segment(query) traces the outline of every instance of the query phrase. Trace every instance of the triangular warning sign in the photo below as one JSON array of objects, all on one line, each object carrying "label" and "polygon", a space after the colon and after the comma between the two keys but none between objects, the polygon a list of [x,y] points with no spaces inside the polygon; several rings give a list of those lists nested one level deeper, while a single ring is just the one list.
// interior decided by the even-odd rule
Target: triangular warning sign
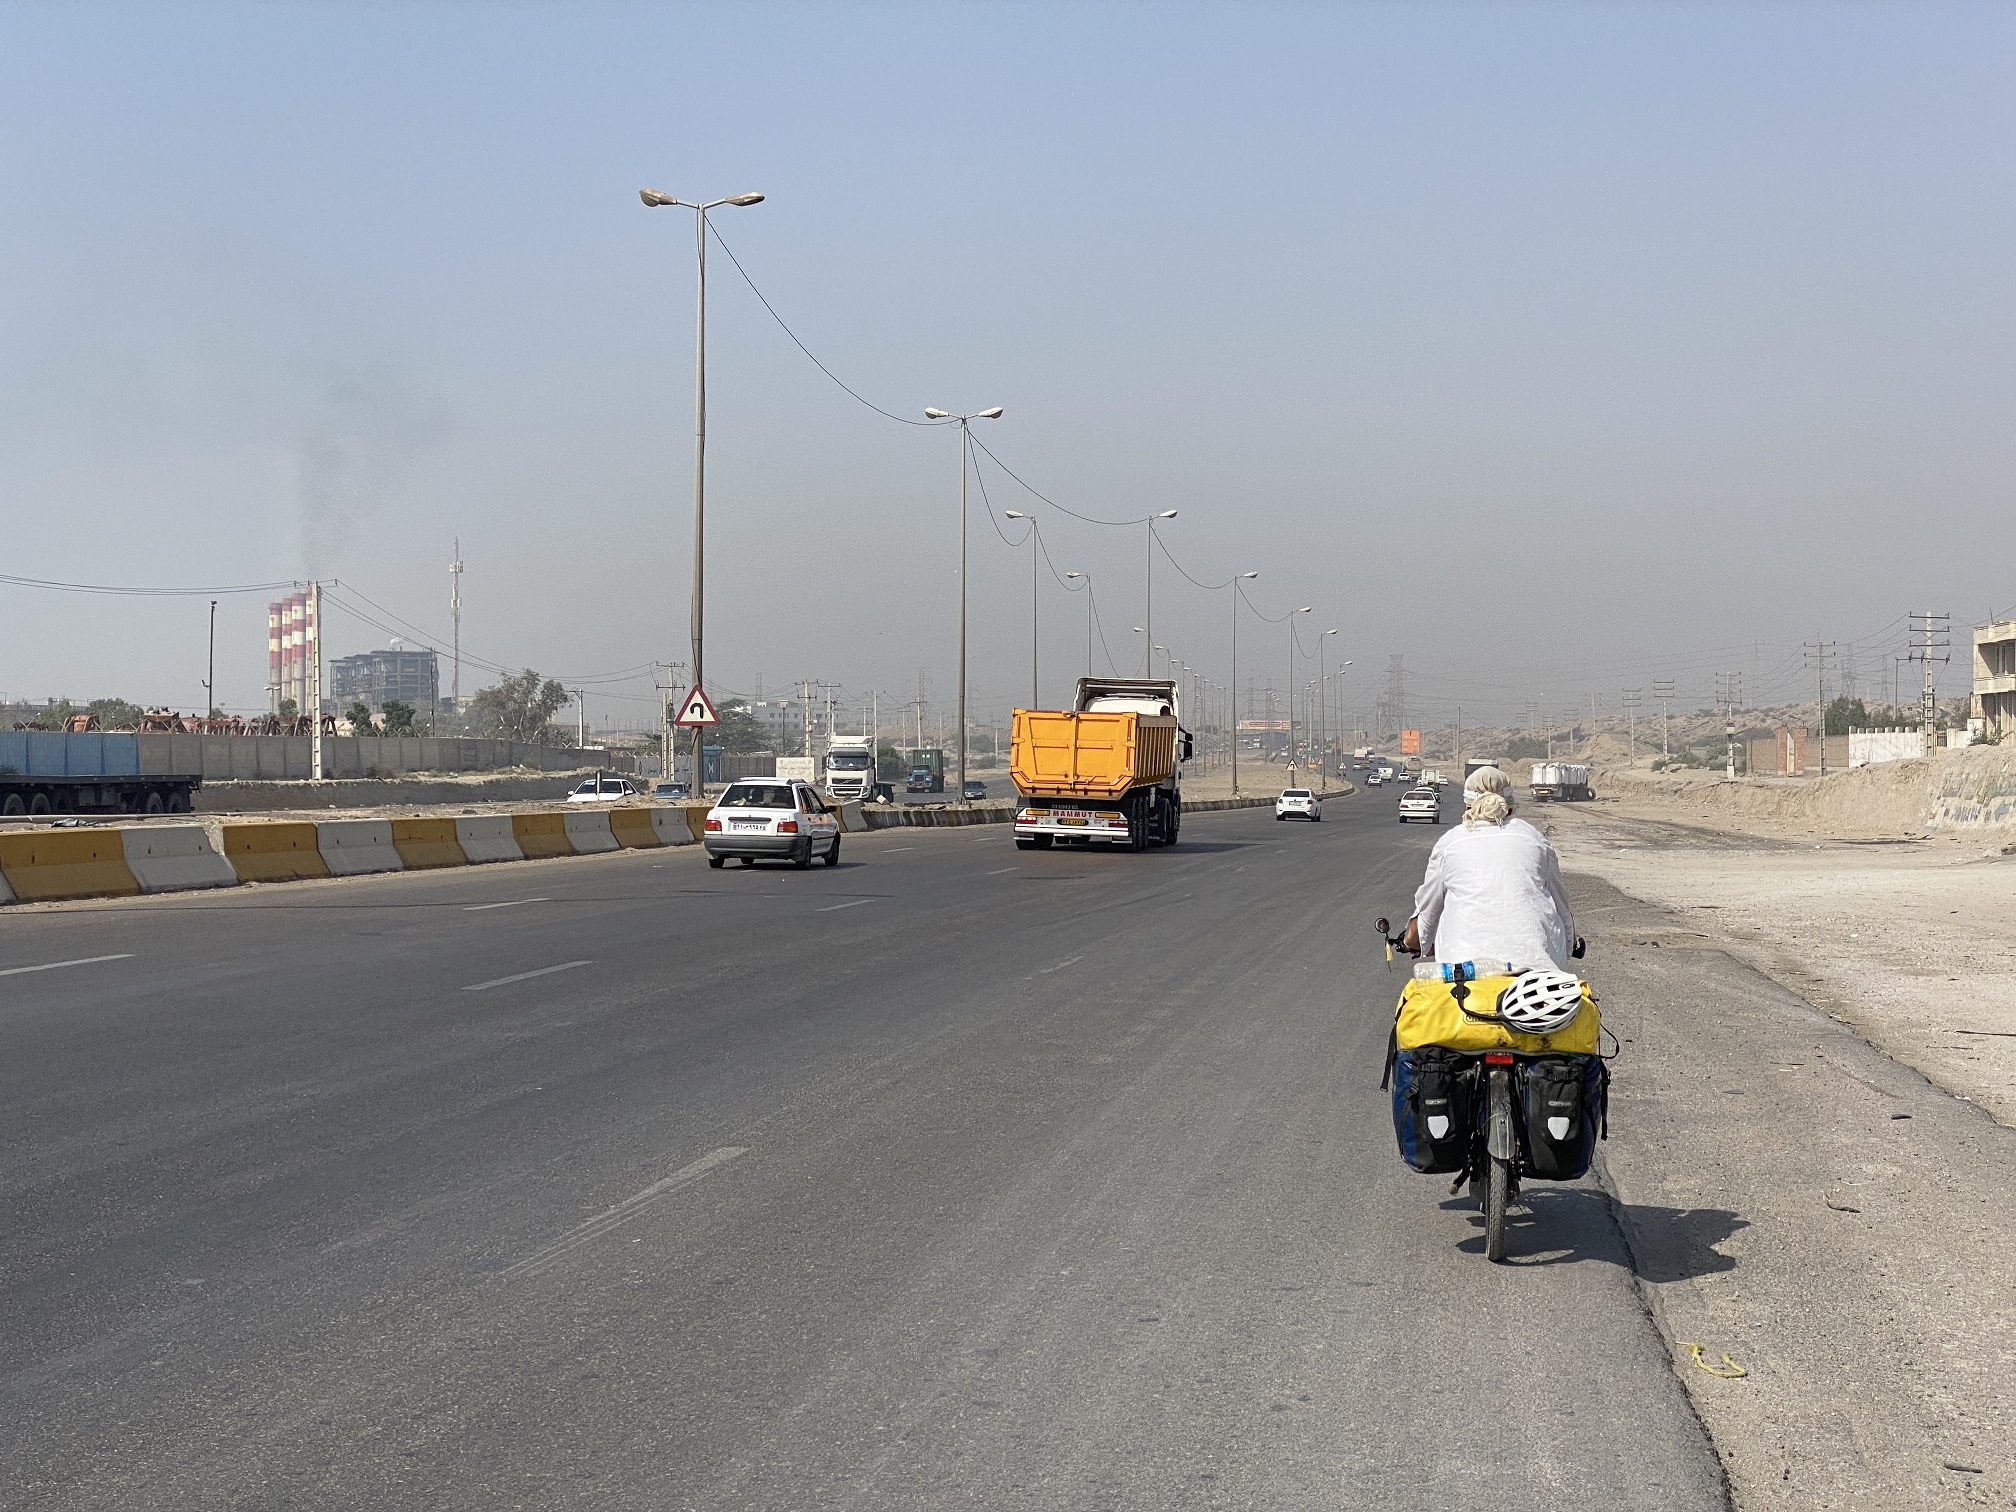
[{"label": "triangular warning sign", "polygon": [[674,722],[678,727],[698,727],[719,725],[719,719],[714,708],[703,689],[696,685],[686,697]]}]

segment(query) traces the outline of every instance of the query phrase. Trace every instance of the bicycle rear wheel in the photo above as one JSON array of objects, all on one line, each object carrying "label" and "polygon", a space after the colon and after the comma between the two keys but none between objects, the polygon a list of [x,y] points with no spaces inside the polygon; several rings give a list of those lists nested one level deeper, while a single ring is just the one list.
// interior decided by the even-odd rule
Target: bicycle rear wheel
[{"label": "bicycle rear wheel", "polygon": [[1510,1171],[1508,1162],[1490,1157],[1480,1198],[1485,1217],[1485,1254],[1488,1261],[1499,1264],[1504,1259],[1506,1217],[1510,1194]]}]

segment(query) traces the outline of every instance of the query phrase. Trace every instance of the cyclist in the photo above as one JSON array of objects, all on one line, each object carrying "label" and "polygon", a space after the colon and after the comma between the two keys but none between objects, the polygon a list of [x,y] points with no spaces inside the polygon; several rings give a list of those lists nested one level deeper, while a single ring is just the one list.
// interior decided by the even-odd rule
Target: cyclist
[{"label": "cyclist", "polygon": [[1405,932],[1406,949],[1417,955],[1426,953],[1443,962],[1475,962],[1477,975],[1552,969],[1570,973],[1575,934],[1572,910],[1563,885],[1557,853],[1537,828],[1514,816],[1510,779],[1496,767],[1482,767],[1465,779],[1463,824],[1445,835],[1434,847]]}]

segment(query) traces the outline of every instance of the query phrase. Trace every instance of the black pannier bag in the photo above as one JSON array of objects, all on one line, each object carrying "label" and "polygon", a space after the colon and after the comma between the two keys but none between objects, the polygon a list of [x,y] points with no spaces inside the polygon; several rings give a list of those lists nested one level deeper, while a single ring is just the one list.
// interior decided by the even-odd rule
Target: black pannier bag
[{"label": "black pannier bag", "polygon": [[1392,1110],[1395,1131],[1402,1157],[1416,1172],[1449,1174],[1464,1170],[1475,1130],[1474,1099],[1478,1057],[1434,1046],[1396,1052],[1393,1063]]},{"label": "black pannier bag", "polygon": [[1545,1180],[1574,1180],[1587,1173],[1598,1136],[1607,1137],[1608,1066],[1596,1056],[1563,1054],[1520,1057],[1517,1091],[1522,1153],[1522,1175]]}]

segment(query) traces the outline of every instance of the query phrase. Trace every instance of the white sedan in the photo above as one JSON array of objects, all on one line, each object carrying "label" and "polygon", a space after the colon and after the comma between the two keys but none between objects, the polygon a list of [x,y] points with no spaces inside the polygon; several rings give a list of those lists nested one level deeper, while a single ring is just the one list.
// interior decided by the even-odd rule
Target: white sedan
[{"label": "white sedan", "polygon": [[1439,825],[1441,821],[1441,805],[1439,795],[1434,789],[1425,786],[1415,788],[1404,794],[1399,801],[1399,821],[1404,823],[1417,818]]},{"label": "white sedan", "polygon": [[585,780],[566,796],[569,803],[612,802],[638,799],[641,795],[638,790],[628,779],[614,776],[603,776]]},{"label": "white sedan", "polygon": [[1321,819],[1321,802],[1312,791],[1307,789],[1287,789],[1281,793],[1276,802],[1275,818],[1279,821],[1295,815],[1318,823]]}]

